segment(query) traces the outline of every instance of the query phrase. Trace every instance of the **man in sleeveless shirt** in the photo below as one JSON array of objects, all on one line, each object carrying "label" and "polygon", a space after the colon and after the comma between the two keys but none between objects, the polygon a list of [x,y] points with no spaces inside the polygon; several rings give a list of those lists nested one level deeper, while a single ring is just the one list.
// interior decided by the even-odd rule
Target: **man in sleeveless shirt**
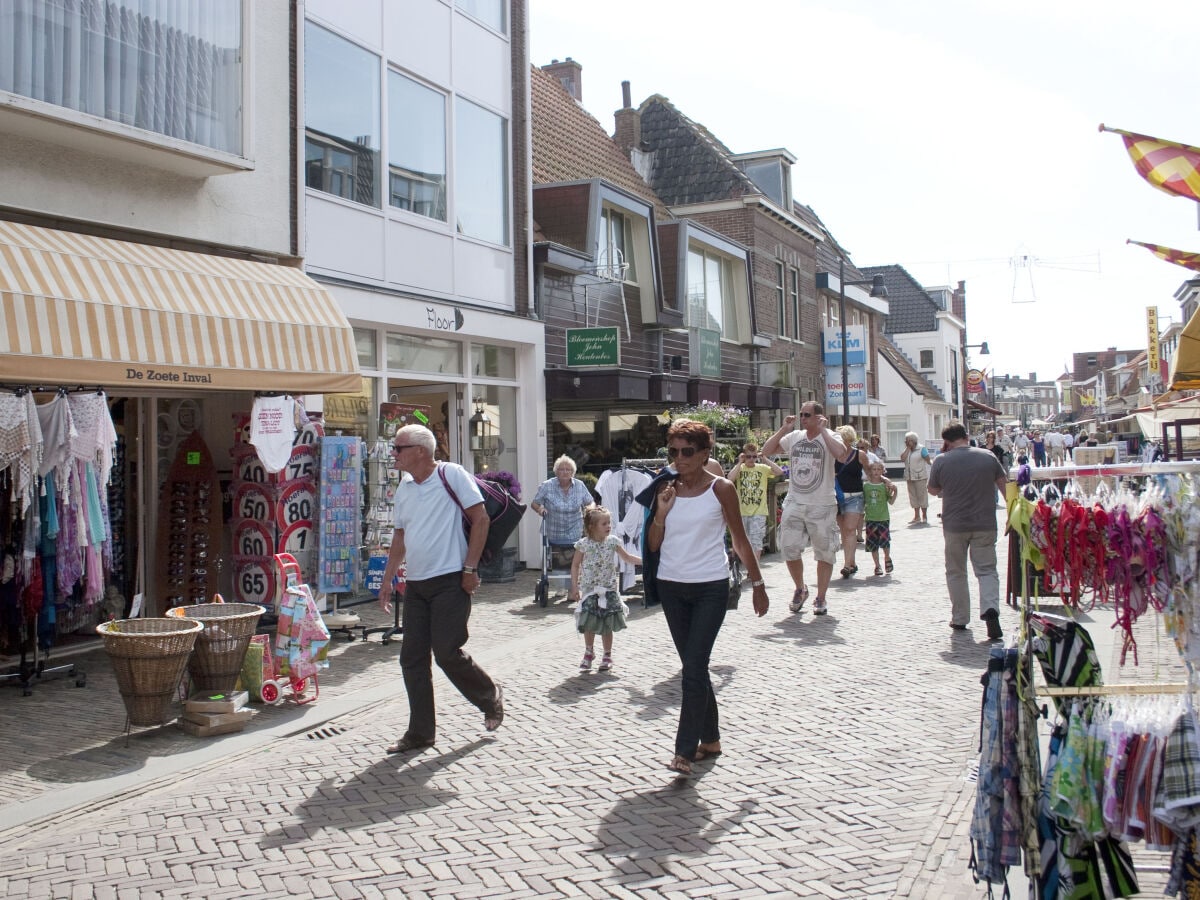
[{"label": "man in sleeveless shirt", "polygon": [[841,437],[829,428],[820,403],[810,400],[802,405],[799,416],[786,416],[782,427],[763,444],[762,453],[767,456],[781,452],[789,454],[789,489],[784,504],[780,526],[780,549],[796,587],[789,607],[793,614],[801,610],[808,596],[802,557],[803,549],[812,545],[817,571],[817,594],[813,608],[814,615],[824,615],[827,611],[826,594],[841,539],[836,519],[837,509],[834,462],[846,460],[849,452]]}]

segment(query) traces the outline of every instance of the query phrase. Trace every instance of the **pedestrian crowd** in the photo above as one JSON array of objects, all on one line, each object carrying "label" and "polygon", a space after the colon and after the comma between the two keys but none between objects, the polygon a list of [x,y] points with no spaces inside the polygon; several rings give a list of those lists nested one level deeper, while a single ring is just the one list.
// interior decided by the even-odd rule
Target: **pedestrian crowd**
[{"label": "pedestrian crowd", "polygon": [[[603,643],[599,671],[612,669],[614,634],[626,628],[627,607],[620,595],[618,560],[640,566],[647,604],[660,604],[681,664],[679,716],[669,768],[677,777],[691,776],[694,764],[722,753],[718,704],[709,671],[712,650],[728,611],[736,608],[741,585],[731,577],[731,563],[738,559],[750,582],[754,614],[764,616],[770,605],[759,562],[765,541],[769,481],[785,472],[771,457],[787,456],[787,490],[779,522],[779,548],[794,585],[789,610],[801,614],[810,594],[803,556],[810,546],[815,563],[814,615],[828,614],[828,590],[839,550],[843,580],[857,575],[858,542],[872,558],[874,577],[892,574],[890,509],[899,491],[885,473],[886,454],[877,435],[860,438],[850,425],[832,429],[819,402],[809,400],[761,445],[746,443],[727,478],[713,454],[713,432],[702,422],[677,418],[666,431],[666,465],[635,498],[645,510],[641,556],[629,552],[612,533],[612,514],[596,504],[568,456],[554,460],[554,476],[540,485],[530,508],[546,519],[546,542],[571,551],[570,597],[585,648],[579,670],[592,670],[597,634]],[[435,745],[437,723],[430,667],[435,660],[457,690],[483,713],[485,731],[495,731],[504,721],[504,690],[465,651],[468,621],[489,522],[475,479],[458,464],[437,461],[435,435],[419,424],[398,429],[392,446],[402,478],[394,500],[394,534],[378,600],[386,612],[400,599],[404,639],[400,659],[410,710],[409,725],[388,753],[407,753]],[[909,525],[928,525],[928,495],[941,497],[951,629],[966,629],[970,616],[968,558],[979,585],[979,609],[990,639],[1000,639],[994,491],[1004,490],[1007,476],[994,434],[985,448],[972,447],[963,424],[954,421],[942,431],[943,450],[935,455],[910,432],[900,455],[913,514]]]}]

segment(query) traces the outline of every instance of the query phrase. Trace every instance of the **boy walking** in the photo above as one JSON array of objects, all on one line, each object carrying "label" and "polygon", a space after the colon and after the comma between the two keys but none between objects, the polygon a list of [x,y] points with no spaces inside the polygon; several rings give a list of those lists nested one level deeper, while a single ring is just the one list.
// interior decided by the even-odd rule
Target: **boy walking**
[{"label": "boy walking", "polygon": [[[895,501],[897,494],[896,485],[884,476],[884,463],[879,462],[868,465],[868,477],[863,484],[865,515],[865,547],[871,554],[875,564],[874,572],[876,576],[892,572],[894,567],[890,555],[890,514],[889,505]],[[879,550],[883,550],[884,566],[880,567]]]}]

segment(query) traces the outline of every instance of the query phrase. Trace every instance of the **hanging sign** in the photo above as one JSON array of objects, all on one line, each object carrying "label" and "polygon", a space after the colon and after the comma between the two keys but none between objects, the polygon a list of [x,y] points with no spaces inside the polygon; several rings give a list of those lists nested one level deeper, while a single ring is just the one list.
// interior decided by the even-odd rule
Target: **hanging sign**
[{"label": "hanging sign", "polygon": [[[854,325],[845,327],[846,343],[846,361],[848,365],[865,365],[867,360],[866,348],[867,344],[865,326],[861,325]],[[839,330],[832,328],[826,328],[822,333],[823,355],[823,361],[826,366],[840,366],[842,361],[841,351],[842,347]]]},{"label": "hanging sign", "polygon": [[619,332],[616,326],[610,327],[578,328],[566,328],[566,366],[571,367],[598,366],[620,366],[620,353]]},{"label": "hanging sign", "polygon": [[690,354],[694,370],[692,374],[706,378],[721,379],[721,361],[720,332],[712,329],[697,328],[693,330],[690,350]]},{"label": "hanging sign", "polygon": [[1159,366],[1159,334],[1157,310],[1157,306],[1148,306],[1146,310],[1147,320],[1147,364],[1151,379],[1158,374]]},{"label": "hanging sign", "polygon": [[[842,404],[843,391],[840,365],[836,366],[828,366],[826,370],[826,408],[835,409],[840,408]],[[865,382],[866,378],[865,365],[853,365],[848,367],[849,385],[849,404],[865,404],[867,399]]]}]

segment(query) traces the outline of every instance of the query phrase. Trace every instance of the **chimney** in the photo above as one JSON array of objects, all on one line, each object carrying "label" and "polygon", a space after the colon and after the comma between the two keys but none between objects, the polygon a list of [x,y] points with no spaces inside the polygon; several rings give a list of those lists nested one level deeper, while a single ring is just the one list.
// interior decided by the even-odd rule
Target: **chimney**
[{"label": "chimney", "polygon": [[1036,383],[1037,381],[1036,372],[1029,372],[1029,383]]},{"label": "chimney", "polygon": [[623,108],[615,112],[615,126],[614,141],[624,152],[626,156],[630,157],[633,150],[641,149],[641,132],[640,113],[631,106],[631,91],[630,82],[626,80],[621,82]]},{"label": "chimney", "polygon": [[965,323],[966,321],[966,296],[965,281],[959,281],[957,288],[953,291],[951,301],[951,312],[958,318]]},{"label": "chimney", "polygon": [[556,79],[571,96],[578,102],[582,103],[582,66],[567,56],[565,62],[553,59],[549,65],[542,66],[542,70]]}]

